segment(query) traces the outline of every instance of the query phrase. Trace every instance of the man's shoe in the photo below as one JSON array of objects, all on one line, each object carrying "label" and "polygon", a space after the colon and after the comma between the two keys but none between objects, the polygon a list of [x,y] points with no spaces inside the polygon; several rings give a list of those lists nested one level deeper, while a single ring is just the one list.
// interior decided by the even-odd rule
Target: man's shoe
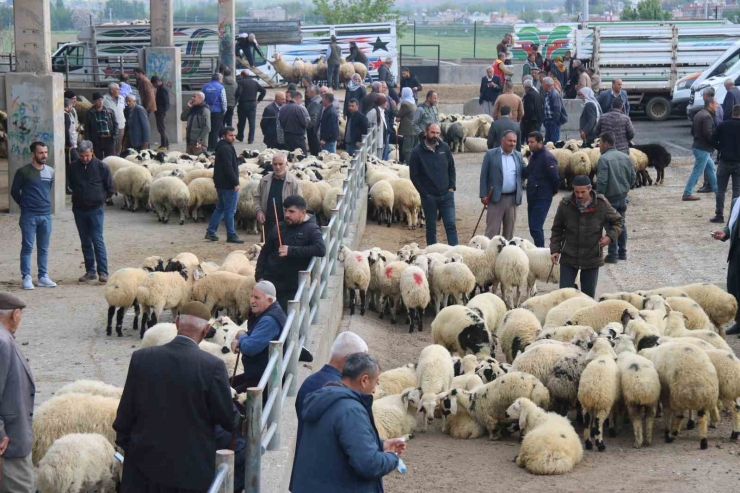
[{"label": "man's shoe", "polygon": [[683,195],[682,200],[683,201],[696,201],[701,200],[700,197],[693,195]]},{"label": "man's shoe", "polygon": [[22,288],[25,290],[33,290],[35,287],[32,281],[31,275],[27,275],[23,277],[22,284]]},{"label": "man's shoe", "polygon": [[98,280],[99,282],[104,284],[107,283],[108,279],[108,275],[102,273],[98,275]]},{"label": "man's shoe", "polygon": [[728,329],[724,331],[726,335],[731,335],[740,334],[740,326],[736,323]]},{"label": "man's shoe", "polygon": [[254,140],[249,140],[248,143],[248,145],[252,145],[254,142]]},{"label": "man's shoe", "polygon": [[713,192],[712,188],[708,185],[706,185],[704,186],[698,190],[697,189],[697,193],[709,193]]},{"label": "man's shoe", "polygon": [[627,260],[627,256],[626,253],[618,255],[618,259],[621,261],[625,261]]},{"label": "man's shoe", "polygon": [[240,244],[244,243],[244,240],[240,238],[237,236],[233,237],[227,238],[227,243],[231,243]]},{"label": "man's shoe", "polygon": [[79,277],[78,282],[86,282],[93,281],[97,279],[97,275],[93,273],[87,273],[80,278]]},{"label": "man's shoe", "polygon": [[718,223],[723,224],[725,221],[723,216],[721,215],[716,215],[716,216],[710,219],[709,222],[712,223]]},{"label": "man's shoe", "polygon": [[616,264],[618,261],[616,257],[611,257],[607,256],[605,259],[605,263],[612,264]]},{"label": "man's shoe", "polygon": [[206,241],[207,240],[214,241],[219,241],[219,238],[216,234],[208,233],[205,236]]},{"label": "man's shoe", "polygon": [[309,350],[304,347],[302,347],[299,359],[300,362],[313,362],[313,356],[310,352]]},{"label": "man's shoe", "polygon": [[50,279],[48,275],[44,275],[38,279],[38,283],[37,283],[39,287],[55,287],[58,285]]}]

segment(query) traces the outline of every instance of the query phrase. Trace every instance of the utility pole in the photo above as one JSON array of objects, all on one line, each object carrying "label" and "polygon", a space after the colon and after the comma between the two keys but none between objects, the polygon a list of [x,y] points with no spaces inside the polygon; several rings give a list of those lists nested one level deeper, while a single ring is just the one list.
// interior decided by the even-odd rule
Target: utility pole
[{"label": "utility pole", "polygon": [[583,16],[583,27],[586,28],[588,24],[589,16],[589,0],[583,0],[582,12]]}]

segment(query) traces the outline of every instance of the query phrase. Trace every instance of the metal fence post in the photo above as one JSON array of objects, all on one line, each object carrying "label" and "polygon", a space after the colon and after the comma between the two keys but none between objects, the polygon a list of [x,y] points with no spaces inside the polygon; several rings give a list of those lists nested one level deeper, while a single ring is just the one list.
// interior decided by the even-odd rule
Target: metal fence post
[{"label": "metal fence post", "polygon": [[260,493],[261,459],[261,452],[262,430],[260,425],[262,412],[262,389],[256,387],[247,389],[246,415],[247,425],[247,442],[245,458],[245,493]]},{"label": "metal fence post", "polygon": [[[300,327],[298,321],[301,311],[305,311],[304,315],[304,319],[308,319],[310,309],[307,303],[305,305],[299,301],[291,300],[288,303],[288,313],[295,308],[295,314],[288,338],[286,343],[294,342],[293,351],[287,364],[286,379],[288,374],[292,374],[293,378],[290,384],[288,392],[288,396],[295,396],[297,392],[297,373],[299,358],[301,352],[301,348],[299,344],[299,337]],[[304,294],[310,288],[310,274],[302,270],[299,274],[299,284],[301,277],[304,277],[304,273],[309,277],[308,281],[304,286]]]},{"label": "metal fence post", "polygon": [[273,422],[276,426],[275,432],[267,446],[267,450],[276,450],[280,447],[281,431],[282,391],[282,371],[283,343],[276,341],[270,341],[269,358],[276,357],[277,360],[268,382],[268,396],[276,396],[268,418],[267,425],[268,429]]},{"label": "metal fence post", "polygon": [[218,471],[219,466],[225,463],[228,467],[228,471],[221,486],[218,491],[218,493],[234,493],[234,451],[230,450],[216,450],[216,470]]},{"label": "metal fence post", "polygon": [[[328,256],[329,252],[328,251],[326,256],[322,259],[323,268],[321,269],[319,286],[317,290],[320,292],[320,298],[325,299],[328,294],[329,260]],[[321,226],[322,234],[326,234],[326,238],[325,242],[328,247],[332,235],[331,232],[331,228],[327,225],[328,226]],[[321,289],[322,284],[325,288]]]}]

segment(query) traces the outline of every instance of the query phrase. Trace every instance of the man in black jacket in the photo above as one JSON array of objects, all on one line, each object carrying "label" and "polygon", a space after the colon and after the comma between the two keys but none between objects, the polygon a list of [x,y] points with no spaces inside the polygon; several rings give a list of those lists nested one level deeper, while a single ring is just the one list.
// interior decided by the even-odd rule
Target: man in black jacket
[{"label": "man in black jacket", "polygon": [[520,122],[521,135],[524,139],[530,134],[535,131],[539,132],[544,118],[544,103],[541,95],[534,87],[534,81],[529,79],[523,81],[524,93],[522,100],[524,111],[524,115]]},{"label": "man in black jacket", "polygon": [[[385,82],[387,85],[389,90],[389,94],[394,100],[398,100],[398,96],[395,89],[397,85],[394,79],[391,69],[393,64],[393,60],[391,57],[387,57],[382,65],[378,69],[378,82]],[[363,106],[363,111],[367,112],[372,108]]]},{"label": "man in black jacket", "polygon": [[87,111],[85,125],[84,123],[85,139],[93,143],[95,158],[102,159],[109,156],[115,155],[115,148],[118,132],[118,126],[116,118],[113,112],[104,106],[103,96],[98,91],[92,94],[93,102],[93,106]]},{"label": "man in black jacket", "polygon": [[283,310],[287,312],[288,301],[294,298],[299,284],[299,272],[306,269],[313,257],[324,257],[326,253],[326,247],[319,227],[313,217],[306,215],[307,204],[304,198],[295,195],[287,197],[283,202],[285,220],[279,225],[280,233],[279,237],[277,228],[273,228],[269,233],[257,261],[255,277],[257,281],[266,280],[272,282],[277,290],[277,299]]},{"label": "man in black jacket", "polygon": [[156,90],[156,94],[155,99],[156,103],[155,118],[158,131],[160,135],[160,145],[158,149],[160,151],[166,151],[169,147],[169,141],[166,133],[165,122],[166,115],[170,107],[169,92],[168,88],[164,85],[162,80],[157,76],[153,76],[151,79],[152,84]]},{"label": "man in black jacket", "polygon": [[511,112],[511,106],[505,105],[500,108],[501,117],[492,123],[487,138],[487,146],[489,150],[501,146],[501,140],[507,131],[515,132],[517,138],[516,149],[517,151],[521,151],[522,136],[520,132],[520,124],[515,121],[509,116]]},{"label": "man in black jacket", "polygon": [[412,91],[415,102],[416,103],[418,102],[418,98],[417,94],[424,89],[416,76],[412,74],[408,67],[403,67],[401,75],[401,88],[410,87]]},{"label": "man in black jacket", "polygon": [[345,148],[350,155],[354,155],[355,152],[359,150],[362,145],[362,137],[368,133],[368,122],[367,118],[359,109],[359,102],[355,99],[350,99],[348,106],[349,115],[346,122],[344,140]]},{"label": "man in black jacket", "polygon": [[334,95],[331,93],[326,93],[322,99],[322,108],[319,121],[319,126],[317,130],[320,148],[331,153],[336,153],[336,142],[339,134],[338,117],[334,104]]},{"label": "man in black jacket", "polygon": [[213,180],[218,196],[218,203],[207,228],[205,239],[212,241],[220,240],[216,234],[220,221],[224,220],[227,231],[227,243],[245,243],[237,236],[234,224],[234,217],[240,190],[238,165],[236,152],[233,144],[236,139],[236,130],[232,127],[225,127],[221,132],[222,139],[215,145],[215,155]]},{"label": "man in black jacket", "polygon": [[86,282],[98,279],[102,283],[106,283],[108,278],[107,254],[103,236],[104,214],[104,203],[114,193],[111,173],[107,165],[93,155],[93,143],[87,140],[82,140],[78,145],[78,160],[73,162],[69,170],[69,183],[72,193],[73,214],[80,239],[85,264],[86,274],[80,278],[78,282]]},{"label": "man in black jacket", "polygon": [[722,104],[724,121],[734,118],[733,113],[734,106],[740,104],[740,90],[735,86],[735,82],[731,77],[724,80],[724,86],[726,90],[726,94]]},{"label": "man in black jacket", "polygon": [[310,152],[312,155],[317,156],[320,150],[318,132],[320,114],[322,109],[322,100],[319,94],[319,88],[315,85],[311,84],[308,87],[306,92],[308,96],[306,103],[306,108],[310,117],[310,122],[307,129],[307,139]]},{"label": "man in black jacket", "polygon": [[442,217],[446,233],[448,245],[454,246],[458,244],[458,240],[455,222],[455,212],[454,193],[456,189],[456,177],[454,160],[448,145],[440,140],[440,126],[436,123],[429,123],[424,132],[424,140],[412,150],[409,158],[410,178],[421,197],[422,206],[426,219],[426,237],[427,245],[436,244],[436,220],[439,211]]},{"label": "man in black jacket", "polygon": [[[255,132],[255,123],[257,104],[263,100],[266,94],[266,90],[254,79],[248,76],[246,69],[241,73],[241,77],[237,82],[237,88],[235,94],[235,98],[238,105],[237,110],[238,119],[236,140],[243,142],[245,125],[248,119],[249,125],[248,144],[253,144]],[[267,139],[266,133],[264,138]],[[268,112],[266,107],[265,112]]]},{"label": "man in black jacket", "polygon": [[296,149],[301,149],[305,156],[307,152],[306,139],[306,133],[311,122],[310,114],[302,104],[302,93],[293,90],[290,94],[292,99],[287,101],[285,105],[280,110],[278,117],[279,123],[284,133],[285,145],[285,149],[292,152]]},{"label": "man in black jacket", "polygon": [[232,400],[227,371],[222,360],[201,350],[198,345],[209,330],[210,310],[200,302],[190,302],[184,306],[176,320],[178,334],[169,344],[145,348],[134,352],[113,427],[116,432],[116,444],[123,449],[126,459],[121,486],[122,493],[158,492],[163,493],[206,491],[215,476],[215,458],[216,444],[214,431],[218,425],[230,433],[239,428],[240,416]]},{"label": "man in black jacket", "polygon": [[281,91],[275,92],[275,100],[273,103],[266,106],[261,117],[260,126],[264,137],[263,141],[268,148],[279,149],[280,145],[278,139],[277,121],[280,109],[285,104],[286,98],[285,93]]},{"label": "man in black jacket", "polygon": [[730,178],[732,178],[732,200],[736,199],[740,194],[740,103],[732,107],[731,119],[723,121],[715,130],[712,137],[719,152],[719,161],[717,173],[716,214],[709,222],[715,223],[724,223],[724,204],[726,192]]}]

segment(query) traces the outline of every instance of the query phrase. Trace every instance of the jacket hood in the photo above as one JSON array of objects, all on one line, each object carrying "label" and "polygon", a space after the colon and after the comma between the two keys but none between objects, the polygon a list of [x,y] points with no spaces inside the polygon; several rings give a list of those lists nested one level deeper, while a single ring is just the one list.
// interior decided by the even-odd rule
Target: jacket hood
[{"label": "jacket hood", "polygon": [[354,401],[366,408],[372,405],[372,395],[363,395],[347,387],[340,383],[330,383],[324,387],[308,395],[305,401],[303,415],[303,419],[308,422],[317,422],[328,410],[336,405],[341,401],[348,400],[347,405]]},{"label": "jacket hood", "polygon": [[214,151],[216,151],[220,148],[226,146],[234,147],[227,141],[222,139],[223,140],[219,140],[214,147]]},{"label": "jacket hood", "polygon": [[226,76],[225,78],[224,76],[223,83],[225,85],[234,85],[235,83],[233,76]]}]

